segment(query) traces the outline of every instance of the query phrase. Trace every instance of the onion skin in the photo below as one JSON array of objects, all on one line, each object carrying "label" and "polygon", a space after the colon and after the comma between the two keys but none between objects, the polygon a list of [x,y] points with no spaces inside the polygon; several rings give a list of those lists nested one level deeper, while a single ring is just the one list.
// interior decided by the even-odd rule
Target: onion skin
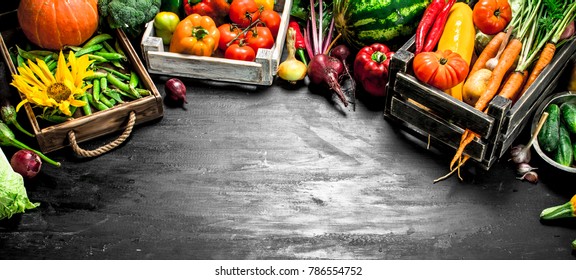
[{"label": "onion skin", "polygon": [[186,87],[180,79],[176,78],[172,78],[165,82],[165,87],[166,99],[170,102],[179,106],[183,106],[183,105],[188,103],[186,97]]},{"label": "onion skin", "polygon": [[13,170],[21,175],[25,178],[30,179],[34,178],[41,170],[42,162],[40,158],[37,154],[32,151],[28,150],[19,150],[13,155],[10,161],[11,167],[12,165]]}]

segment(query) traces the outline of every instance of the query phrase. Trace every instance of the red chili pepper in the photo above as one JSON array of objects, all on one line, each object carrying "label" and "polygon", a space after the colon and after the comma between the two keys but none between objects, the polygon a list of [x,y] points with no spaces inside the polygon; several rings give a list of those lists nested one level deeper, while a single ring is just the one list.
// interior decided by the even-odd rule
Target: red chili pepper
[{"label": "red chili pepper", "polygon": [[307,62],[305,52],[306,49],[304,39],[301,32],[299,24],[295,20],[291,19],[289,22],[289,28],[293,28],[295,31],[295,44],[296,52],[298,55],[301,61],[307,66]]},{"label": "red chili pepper", "polygon": [[388,70],[391,56],[394,54],[386,45],[379,43],[375,43],[371,45],[363,47],[356,56],[354,62],[354,76],[356,81],[361,83],[365,91],[375,96],[384,96],[386,93],[386,85],[388,81]]},{"label": "red chili pepper", "polygon": [[430,30],[435,21],[437,16],[445,5],[445,0],[434,0],[426,9],[422,18],[417,28],[415,42],[416,47],[415,54],[417,54],[421,52],[423,48],[424,43],[426,36]]},{"label": "red chili pepper", "polygon": [[423,48],[423,52],[433,51],[437,44],[441,36],[450,11],[456,0],[449,0],[449,2],[443,7],[438,16],[426,38],[426,41]]}]

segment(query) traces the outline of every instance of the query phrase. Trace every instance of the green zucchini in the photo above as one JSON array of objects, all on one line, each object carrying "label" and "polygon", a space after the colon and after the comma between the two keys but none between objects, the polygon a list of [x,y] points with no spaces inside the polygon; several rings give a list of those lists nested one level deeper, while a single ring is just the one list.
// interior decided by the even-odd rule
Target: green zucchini
[{"label": "green zucchini", "polygon": [[573,134],[576,134],[576,104],[568,103],[563,103],[560,107],[562,122],[565,124],[568,131]]},{"label": "green zucchini", "polygon": [[573,158],[573,149],[569,133],[565,126],[561,124],[559,131],[559,141],[558,146],[554,154],[554,160],[558,163],[565,166],[570,166],[572,162]]},{"label": "green zucchini", "polygon": [[551,104],[547,106],[545,111],[549,113],[549,115],[543,125],[538,135],[538,142],[541,148],[546,152],[550,153],[556,150],[558,146],[559,139],[560,117],[560,110],[558,104]]}]

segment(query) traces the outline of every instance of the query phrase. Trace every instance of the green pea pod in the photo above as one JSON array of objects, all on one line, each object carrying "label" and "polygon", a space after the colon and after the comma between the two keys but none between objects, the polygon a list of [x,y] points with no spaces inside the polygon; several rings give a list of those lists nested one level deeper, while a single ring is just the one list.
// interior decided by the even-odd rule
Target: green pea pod
[{"label": "green pea pod", "polygon": [[111,68],[107,67],[99,66],[98,69],[102,69],[107,71],[124,80],[129,81],[131,77],[121,72]]},{"label": "green pea pod", "polygon": [[98,102],[99,100],[100,102],[100,79],[95,79],[91,82],[93,82],[92,93],[94,100]]},{"label": "green pea pod", "polygon": [[89,47],[93,45],[98,44],[105,41],[113,38],[110,34],[106,33],[102,33],[93,37],[82,46],[84,48]]},{"label": "green pea pod", "polygon": [[108,73],[101,72],[97,72],[96,70],[93,75],[87,76],[84,79],[84,81],[91,81],[97,79],[106,78],[107,74]]},{"label": "green pea pod", "polygon": [[103,111],[109,109],[107,106],[100,102],[94,100],[92,95],[90,94],[86,94],[88,101],[91,105],[99,111]]},{"label": "green pea pod", "polygon": [[98,62],[107,62],[109,61],[105,58],[101,56],[93,54],[87,54],[87,55],[91,61],[92,60]]},{"label": "green pea pod", "polygon": [[94,53],[102,49],[104,45],[100,44],[95,44],[97,45],[92,45],[88,47],[84,47],[75,53],[75,57],[79,57],[86,54],[93,53]]},{"label": "green pea pod", "polygon": [[137,74],[133,71],[132,70],[130,76],[129,85],[130,85],[135,88],[139,85],[139,78]]},{"label": "green pea pod", "polygon": [[101,95],[99,101],[105,105],[109,108],[111,108],[115,105],[104,95]]},{"label": "green pea pod", "polygon": [[89,101],[87,96],[91,94],[87,92],[86,92],[81,96],[81,100],[87,103],[82,107],[84,114],[85,115],[87,116],[92,114],[92,112]]},{"label": "green pea pod", "polygon": [[96,51],[98,52],[94,52],[94,55],[100,56],[104,58],[109,61],[127,61],[127,58],[124,56],[118,53],[112,53],[104,52]]},{"label": "green pea pod", "polygon": [[43,57],[38,55],[35,55],[26,51],[22,49],[18,46],[16,46],[17,48],[18,54],[24,58],[26,60],[30,60],[34,62],[36,62],[36,58],[37,59],[43,60]]}]

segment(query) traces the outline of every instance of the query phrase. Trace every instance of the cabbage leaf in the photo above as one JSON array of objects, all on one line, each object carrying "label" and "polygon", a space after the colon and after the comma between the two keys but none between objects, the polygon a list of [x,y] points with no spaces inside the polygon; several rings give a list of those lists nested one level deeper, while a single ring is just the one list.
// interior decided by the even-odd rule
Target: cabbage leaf
[{"label": "cabbage leaf", "polygon": [[19,174],[13,171],[13,170],[1,148],[0,149],[0,220],[7,218],[11,218],[15,213],[24,213],[25,210],[33,209],[39,206],[39,203],[32,203],[29,199],[24,184],[23,177]]}]

